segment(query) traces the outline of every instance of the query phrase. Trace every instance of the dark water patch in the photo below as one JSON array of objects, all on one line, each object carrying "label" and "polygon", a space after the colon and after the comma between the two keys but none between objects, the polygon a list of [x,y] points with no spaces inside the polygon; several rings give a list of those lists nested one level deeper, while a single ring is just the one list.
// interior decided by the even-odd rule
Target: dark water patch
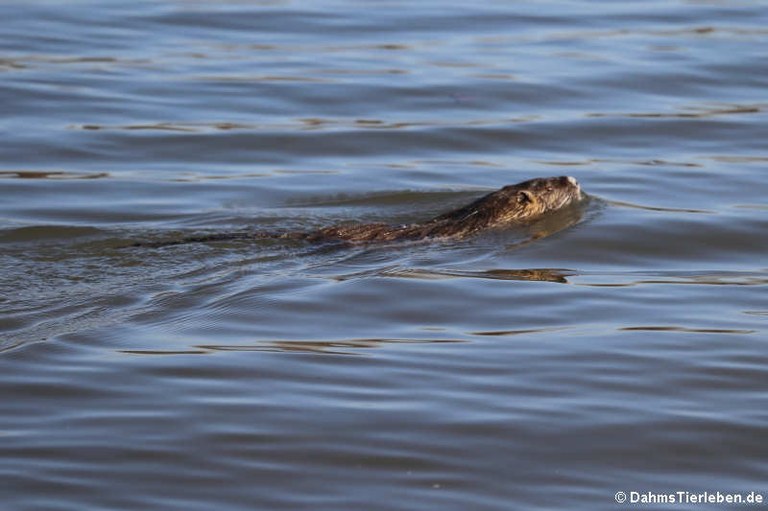
[{"label": "dark water patch", "polygon": [[51,66],[58,66],[62,65],[71,66],[89,71],[106,71],[118,67],[149,65],[152,61],[148,59],[134,59],[120,58],[109,56],[65,56],[33,54],[35,55],[28,55],[20,56],[8,61],[8,67],[15,69],[27,69],[31,71],[38,69],[47,69]]},{"label": "dark water patch", "polygon": [[167,122],[160,123],[135,125],[117,126],[109,126],[90,124],[78,127],[84,130],[105,130],[112,129],[135,130],[148,130],[171,131],[187,132],[210,131],[220,130],[225,131],[235,129],[251,129],[256,126],[251,126],[243,124],[225,122],[207,123],[192,123],[186,124]]},{"label": "dark water patch", "polygon": [[104,172],[94,173],[63,171],[31,170],[4,170],[0,172],[0,178],[40,179],[93,179],[106,178],[110,177],[109,173]]},{"label": "dark water patch", "polygon": [[688,112],[666,113],[635,113],[617,114],[597,113],[587,115],[590,117],[609,117],[613,116],[633,118],[687,118],[702,119],[717,116],[741,114],[754,114],[763,112],[765,108],[762,104],[761,106],[742,106],[722,107],[710,109],[695,109],[701,111]]},{"label": "dark water patch", "polygon": [[491,331],[472,332],[472,335],[481,336],[504,337],[508,337],[522,335],[526,335],[538,333],[547,333],[559,330],[557,329],[530,329],[526,330],[513,330]]},{"label": "dark water patch", "polygon": [[210,350],[204,349],[198,350],[169,350],[165,351],[155,350],[120,350],[121,353],[136,355],[201,355],[208,354]]},{"label": "dark water patch", "polygon": [[650,325],[648,326],[634,326],[620,328],[624,331],[641,331],[664,332],[700,333],[719,334],[753,334],[758,332],[754,330],[726,329],[719,329],[699,328],[676,326],[658,326]]},{"label": "dark water patch", "polygon": [[0,59],[0,69],[8,70],[12,70],[25,69],[26,65],[19,61],[14,59],[2,58],[4,59]]},{"label": "dark water patch", "polygon": [[488,118],[461,120],[450,120],[430,119],[399,121],[376,119],[311,118],[291,120],[270,124],[250,124],[230,122],[191,122],[185,123],[165,122],[119,126],[112,126],[93,124],[80,125],[75,127],[87,131],[112,130],[129,130],[164,131],[186,133],[200,133],[235,130],[240,131],[277,132],[294,132],[302,130],[313,131],[344,131],[364,129],[379,130],[391,130],[402,129],[407,130],[462,126],[490,126],[533,121],[538,117],[521,117]]},{"label": "dark water patch", "polygon": [[313,341],[288,340],[268,341],[253,345],[201,345],[200,348],[212,353],[219,352],[241,351],[246,352],[266,352],[339,355],[362,355],[366,349],[377,348],[393,344],[436,344],[466,342],[459,339],[341,339],[337,340]]},{"label": "dark water patch", "polygon": [[37,226],[23,227],[9,230],[4,232],[0,231],[0,242],[8,243],[25,242],[33,241],[37,243],[48,240],[70,240],[77,238],[97,236],[104,233],[99,228],[90,227],[68,226],[57,225],[55,226]]}]

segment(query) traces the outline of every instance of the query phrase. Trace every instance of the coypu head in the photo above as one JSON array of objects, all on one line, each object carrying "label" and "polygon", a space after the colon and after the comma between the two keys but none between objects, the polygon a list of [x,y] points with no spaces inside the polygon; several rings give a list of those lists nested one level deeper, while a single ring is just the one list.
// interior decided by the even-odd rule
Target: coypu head
[{"label": "coypu head", "polygon": [[506,186],[497,191],[480,198],[464,207],[437,217],[430,222],[435,226],[433,233],[443,235],[464,234],[488,228],[527,224],[536,220],[543,215],[560,209],[578,201],[582,198],[580,186],[574,177],[567,176],[536,178],[513,185]]},{"label": "coypu head", "polygon": [[581,199],[581,191],[580,186],[576,179],[570,176],[559,176],[561,177],[536,178],[518,184],[505,187],[499,191],[508,196],[513,204],[510,211],[514,219],[521,221],[535,218],[549,212],[557,210]]}]

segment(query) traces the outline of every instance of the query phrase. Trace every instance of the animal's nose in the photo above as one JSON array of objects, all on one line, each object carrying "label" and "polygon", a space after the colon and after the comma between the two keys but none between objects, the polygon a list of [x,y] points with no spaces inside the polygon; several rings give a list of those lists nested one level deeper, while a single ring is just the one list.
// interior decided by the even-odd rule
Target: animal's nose
[{"label": "animal's nose", "polygon": [[567,180],[571,185],[575,186],[579,186],[579,184],[577,180],[574,177],[570,176],[564,176],[565,180]]}]

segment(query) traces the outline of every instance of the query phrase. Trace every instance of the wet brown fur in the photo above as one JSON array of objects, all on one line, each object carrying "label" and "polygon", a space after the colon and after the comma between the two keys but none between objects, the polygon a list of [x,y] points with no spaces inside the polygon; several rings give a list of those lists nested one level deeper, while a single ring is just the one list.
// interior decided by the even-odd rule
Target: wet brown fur
[{"label": "wet brown fur", "polygon": [[339,240],[351,242],[373,242],[435,238],[464,237],[483,230],[528,224],[548,213],[559,209],[579,200],[581,196],[580,187],[574,178],[562,177],[538,178],[507,186],[482,197],[463,207],[438,216],[425,222],[395,226],[382,223],[342,225],[327,227],[301,237],[312,241],[321,240]]},{"label": "wet brown fur", "polygon": [[437,238],[459,238],[490,229],[526,225],[553,211],[560,209],[581,199],[580,186],[574,178],[566,176],[538,178],[507,186],[484,196],[461,208],[440,215],[424,222],[401,225],[393,225],[382,223],[336,225],[309,232],[270,233],[258,232],[238,232],[196,236],[173,241],[138,243],[133,246],[149,246],[156,247],[189,243],[272,238],[305,240],[310,241],[340,241],[354,243],[366,243]]}]

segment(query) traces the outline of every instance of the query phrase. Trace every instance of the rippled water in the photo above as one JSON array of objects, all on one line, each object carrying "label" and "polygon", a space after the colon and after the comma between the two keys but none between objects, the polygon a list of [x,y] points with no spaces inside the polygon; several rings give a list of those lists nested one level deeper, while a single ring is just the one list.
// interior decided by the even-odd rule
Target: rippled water
[{"label": "rippled water", "polygon": [[[711,491],[765,494],[768,360],[768,201],[767,5],[759,1],[348,2],[142,0],[133,2],[8,1],[0,4],[0,309],[0,499],[8,510],[319,510],[616,509],[615,492]],[[506,184],[548,175],[574,175],[591,197],[575,216],[545,220],[526,232],[498,232],[463,240],[338,248],[277,239],[188,244],[159,248],[129,247],[135,242],[250,229],[305,230],[349,220],[401,223],[424,220]],[[702,509],[702,504],[682,503],[661,508]]]}]

